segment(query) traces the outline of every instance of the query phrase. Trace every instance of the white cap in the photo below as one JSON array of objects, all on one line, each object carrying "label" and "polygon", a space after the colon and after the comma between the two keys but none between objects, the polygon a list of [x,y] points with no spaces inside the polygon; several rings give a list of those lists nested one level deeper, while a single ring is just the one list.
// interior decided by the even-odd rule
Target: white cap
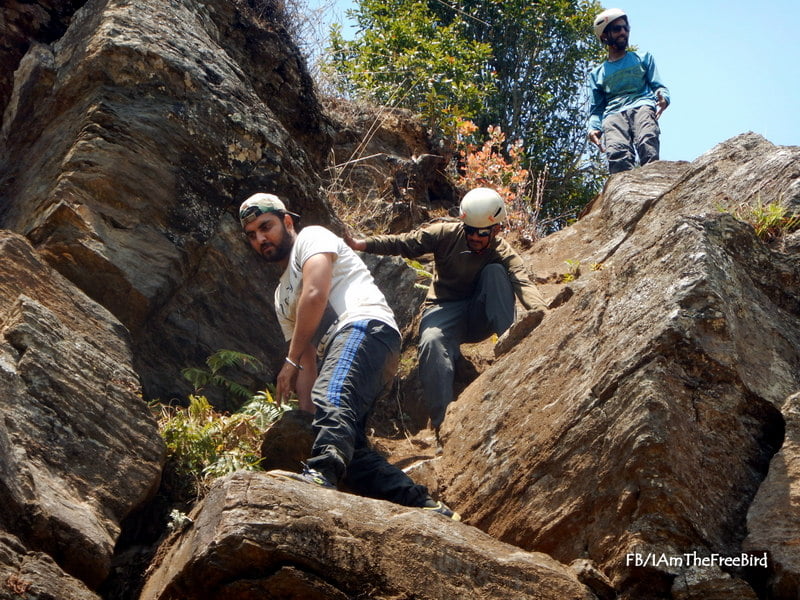
[{"label": "white cap", "polygon": [[242,203],[239,210],[239,216],[242,227],[243,227],[264,213],[273,212],[279,212],[297,217],[299,216],[287,210],[285,205],[282,200],[273,194],[263,193],[256,193]]}]

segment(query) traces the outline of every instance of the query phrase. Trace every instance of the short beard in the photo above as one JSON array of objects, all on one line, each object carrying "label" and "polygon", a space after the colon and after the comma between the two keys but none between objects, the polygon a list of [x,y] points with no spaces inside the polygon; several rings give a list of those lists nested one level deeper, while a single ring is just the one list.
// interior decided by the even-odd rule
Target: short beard
[{"label": "short beard", "polygon": [[289,256],[293,245],[293,239],[286,228],[285,224],[281,223],[283,229],[280,243],[276,246],[270,256],[267,256],[260,252],[262,258],[269,262],[281,262]]}]

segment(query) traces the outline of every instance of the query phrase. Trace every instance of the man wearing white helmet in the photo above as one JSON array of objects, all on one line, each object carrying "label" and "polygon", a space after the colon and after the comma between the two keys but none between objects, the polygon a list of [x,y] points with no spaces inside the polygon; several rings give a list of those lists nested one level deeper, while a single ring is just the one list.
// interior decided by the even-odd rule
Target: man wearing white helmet
[{"label": "man wearing white helmet", "polygon": [[460,354],[460,344],[484,340],[494,333],[500,335],[512,325],[515,315],[515,295],[527,310],[545,309],[545,301],[529,277],[523,261],[509,244],[497,236],[506,217],[505,203],[497,192],[488,188],[476,188],[467,193],[460,204],[460,222],[448,222],[433,224],[405,234],[372,236],[365,239],[355,239],[345,236],[345,241],[354,249],[371,253],[415,258],[432,253],[434,260],[434,277],[428,292],[420,327],[419,356],[419,373],[423,391],[423,399],[428,409],[432,426],[437,433],[453,395],[455,363]]},{"label": "man wearing white helmet", "polygon": [[293,392],[297,392],[302,408],[313,411],[315,438],[310,459],[302,473],[287,476],[326,488],[335,488],[341,480],[354,492],[404,505],[420,507],[456,520],[460,517],[445,505],[432,499],[424,486],[416,484],[403,472],[370,447],[365,434],[366,422],[376,400],[390,385],[398,362],[401,339],[393,314],[363,261],[337,236],[323,227],[313,225],[298,231],[295,214],[274,194],[257,193],[243,202],[239,211],[240,222],[251,247],[268,262],[277,264],[283,271],[275,292],[275,307],[279,323],[289,344],[285,359],[277,378],[275,398],[279,405]]},{"label": "man wearing white helmet", "polygon": [[590,97],[590,116],[588,122],[588,137],[601,151],[605,151],[609,162],[609,171],[611,174],[635,168],[637,153],[641,166],[658,160],[660,147],[658,118],[669,104],[669,91],[661,81],[653,58],[650,53],[627,51],[630,27],[626,13],[619,8],[612,8],[599,13],[594,21],[594,32],[608,50],[608,58],[590,73],[588,81]]}]

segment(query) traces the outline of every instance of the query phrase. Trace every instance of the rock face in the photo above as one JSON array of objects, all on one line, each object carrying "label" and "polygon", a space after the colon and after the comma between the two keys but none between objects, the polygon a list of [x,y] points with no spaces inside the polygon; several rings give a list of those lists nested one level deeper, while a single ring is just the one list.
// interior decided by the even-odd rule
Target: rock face
[{"label": "rock face", "polygon": [[0,528],[19,538],[9,545],[4,556],[15,556],[18,545],[49,554],[64,570],[93,587],[106,578],[122,520],[157,490],[165,450],[154,421],[141,397],[138,379],[132,365],[129,335],[116,319],[45,264],[24,238],[4,231],[0,236],[0,366],[0,401],[3,417],[0,434]]},{"label": "rock face", "polygon": [[[132,332],[137,367],[148,398],[183,398],[191,389],[180,377],[181,368],[201,365],[215,350],[232,349],[257,355],[268,369],[250,381],[255,388],[272,379],[282,358],[283,341],[271,305],[277,272],[257,260],[243,243],[235,211],[242,200],[256,191],[272,191],[284,197],[306,224],[332,222],[327,206],[320,200],[321,177],[332,142],[332,130],[316,97],[303,60],[269,2],[237,2],[89,0],[75,13],[78,3],[26,7],[24,14],[47,14],[66,33],[55,40],[30,33],[28,48],[16,68],[0,139],[0,226],[26,235],[51,265],[108,309]],[[393,278],[401,276],[403,263],[388,260]],[[9,20],[6,32],[9,37],[24,33]]]},{"label": "rock face", "polygon": [[476,529],[415,508],[402,507],[259,473],[240,473],[218,481],[192,515],[193,525],[172,540],[166,557],[147,580],[140,600],[183,599],[297,598],[326,600],[367,597],[377,600],[407,598],[445,600],[471,598],[506,600],[520,599],[590,600],[593,596],[569,569],[542,554],[524,552],[495,540]]},{"label": "rock face", "polygon": [[48,554],[40,552],[32,552],[27,550],[18,539],[7,534],[0,534],[0,581],[4,582],[0,590],[0,600],[17,600],[21,598],[37,598],[43,600],[99,600],[100,597],[88,590],[82,582],[64,573]]},{"label": "rock face", "polygon": [[33,3],[22,0],[6,0],[3,4],[0,26],[0,94],[0,116],[3,113],[13,90],[13,75],[22,57],[33,43],[50,43],[62,36],[74,11],[86,1],[84,0],[43,0]]},{"label": "rock face", "polygon": [[[54,267],[115,314],[133,332],[138,365],[149,396],[171,396],[169,384],[181,368],[199,364],[220,347],[253,351],[265,337],[281,339],[271,313],[270,277],[255,275],[248,281],[237,282],[228,274],[247,272],[252,258],[245,254],[233,212],[249,194],[266,188],[284,196],[310,223],[324,219],[327,210],[316,199],[322,162],[327,156],[330,135],[299,53],[281,26],[259,20],[251,9],[239,11],[234,3],[89,0],[72,17],[65,34],[52,44],[33,43],[17,68],[0,139],[0,226],[25,234]],[[225,300],[226,309],[198,315],[198,299],[210,296]],[[241,323],[259,320],[263,327],[241,327]]]},{"label": "rock face", "polygon": [[[703,590],[740,589],[751,589],[740,577],[760,578],[739,568],[696,569],[689,555],[740,557],[747,532],[747,511],[784,436],[783,402],[800,387],[800,294],[800,263],[797,256],[772,253],[755,236],[752,228],[719,209],[749,200],[785,200],[800,178],[800,148],[777,148],[752,133],[729,141],[691,163],[660,163],[611,178],[589,213],[575,225],[543,240],[529,254],[536,273],[562,268],[565,260],[580,261],[585,270],[567,297],[522,343],[499,359],[451,408],[442,432],[446,444],[438,472],[448,500],[468,516],[468,521],[498,538],[530,550],[544,551],[565,563],[582,557],[594,560],[626,598],[667,598],[681,590]],[[783,553],[796,529],[775,539],[764,531],[752,537],[751,551],[772,550],[760,544],[772,539]],[[758,519],[763,528],[791,503],[785,499]],[[777,489],[795,488],[800,484],[777,476]],[[796,558],[784,552],[785,564],[796,573]]]},{"label": "rock face", "polygon": [[789,397],[782,408],[786,426],[784,443],[780,450],[772,459],[767,477],[760,487],[747,515],[747,525],[748,535],[743,544],[744,550],[754,552],[769,551],[772,566],[763,587],[775,598],[795,598],[800,590],[800,552],[798,545],[800,526],[800,442],[800,396],[795,394]]},{"label": "rock face", "polygon": [[444,171],[454,151],[442,140],[432,140],[424,126],[407,110],[375,107],[327,98],[325,107],[335,129],[330,165],[327,170],[329,174],[328,196],[350,206],[351,214],[359,214],[368,233],[407,231],[417,224],[429,219],[428,208],[450,208],[458,202],[457,192]]}]

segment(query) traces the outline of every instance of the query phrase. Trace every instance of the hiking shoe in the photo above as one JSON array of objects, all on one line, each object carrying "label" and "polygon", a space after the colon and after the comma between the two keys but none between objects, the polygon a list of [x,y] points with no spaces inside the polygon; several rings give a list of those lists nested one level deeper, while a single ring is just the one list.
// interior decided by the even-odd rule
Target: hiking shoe
[{"label": "hiking shoe", "polygon": [[332,489],[336,489],[336,486],[331,483],[322,473],[312,468],[305,466],[301,473],[285,472],[281,473],[282,476],[296,480],[313,484],[325,488]]},{"label": "hiking shoe", "polygon": [[429,497],[422,506],[423,510],[424,510],[440,514],[452,520],[457,521],[461,521],[461,516],[440,501],[436,501]]}]

